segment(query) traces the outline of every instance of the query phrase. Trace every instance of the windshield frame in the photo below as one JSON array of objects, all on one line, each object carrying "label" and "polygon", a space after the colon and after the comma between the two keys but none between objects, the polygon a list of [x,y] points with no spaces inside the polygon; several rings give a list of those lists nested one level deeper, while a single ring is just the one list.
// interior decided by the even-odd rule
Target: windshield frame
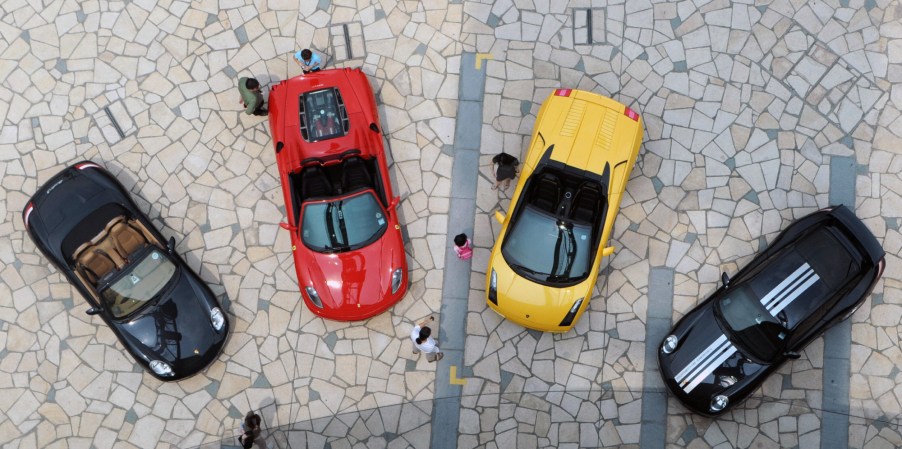
[{"label": "windshield frame", "polygon": [[[737,297],[736,293],[745,285],[740,285],[732,287],[724,287],[712,302],[712,307],[716,321],[732,343],[745,355],[760,364],[768,365],[778,363],[789,349],[789,343],[792,338],[792,331],[786,328],[778,318],[774,317],[770,313],[755,295],[745,294]],[[723,313],[723,306],[722,302],[727,299],[740,300],[748,300],[767,314],[773,320],[766,320],[755,326],[760,327],[764,322],[778,325],[784,334],[782,347],[773,347],[763,348],[768,353],[762,352],[762,340],[751,340],[743,334],[743,330],[749,327],[737,331]],[[758,330],[758,335],[767,331]]]},{"label": "windshield frame", "polygon": [[[575,285],[588,278],[597,250],[597,245],[593,245],[595,231],[592,226],[580,223],[576,223],[571,220],[564,220],[549,213],[531,204],[523,204],[516,221],[508,228],[501,246],[501,254],[507,264],[520,276],[546,286],[563,287]],[[570,238],[574,243],[574,259],[569,262],[570,268],[566,271],[570,273],[576,263],[580,248],[572,229],[577,227],[587,230],[588,237],[583,245],[585,253],[585,271],[577,276],[569,276],[565,274],[554,274],[535,271],[532,267],[526,266],[511,253],[511,239],[515,233],[523,224],[523,220],[526,214],[533,214],[548,222],[554,222],[559,229],[557,241],[553,244],[559,256],[564,239],[564,228],[568,231]],[[552,270],[558,267],[561,257],[556,257],[552,266]],[[594,247],[596,251],[592,251]]]},{"label": "windshield frame", "polygon": [[[368,246],[379,240],[387,231],[389,224],[388,213],[373,188],[364,188],[339,196],[302,202],[299,216],[297,230],[298,237],[302,244],[312,251],[324,254],[329,254],[357,250]],[[342,217],[346,214],[342,210],[338,210],[338,226],[331,220],[327,220],[327,230],[331,235],[333,246],[327,247],[316,245],[304,237],[305,221],[308,216],[308,208],[312,206],[319,206],[326,205],[326,211],[332,211],[337,203],[342,208],[341,203],[360,198],[369,197],[376,206],[381,216],[375,219],[384,221],[367,239],[351,244],[341,244],[335,238],[337,233],[341,233],[347,240],[347,221]]]},{"label": "windshield frame", "polygon": [[[138,253],[137,257],[118,273],[97,289],[97,291],[101,306],[106,310],[111,318],[117,320],[125,319],[137,313],[146,308],[149,304],[156,303],[171,287],[180,276],[181,272],[180,266],[168,252],[154,245],[149,245]],[[174,269],[168,280],[150,297],[133,309],[121,315],[114,314],[112,305],[106,295],[108,291],[112,289],[113,285],[133,272],[139,265],[154,253],[161,254],[163,262],[167,262],[172,265]]]}]

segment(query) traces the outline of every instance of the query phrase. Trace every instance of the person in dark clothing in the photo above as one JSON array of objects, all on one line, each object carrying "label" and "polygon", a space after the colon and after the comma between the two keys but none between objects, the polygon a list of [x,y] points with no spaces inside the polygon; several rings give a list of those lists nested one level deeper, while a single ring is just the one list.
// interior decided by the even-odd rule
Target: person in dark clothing
[{"label": "person in dark clothing", "polygon": [[510,181],[515,178],[518,173],[518,168],[519,162],[517,158],[509,154],[502,152],[502,153],[495,155],[492,160],[495,170],[496,181],[492,188],[493,190],[498,189],[502,182],[504,183],[503,189],[507,189],[510,185]]}]

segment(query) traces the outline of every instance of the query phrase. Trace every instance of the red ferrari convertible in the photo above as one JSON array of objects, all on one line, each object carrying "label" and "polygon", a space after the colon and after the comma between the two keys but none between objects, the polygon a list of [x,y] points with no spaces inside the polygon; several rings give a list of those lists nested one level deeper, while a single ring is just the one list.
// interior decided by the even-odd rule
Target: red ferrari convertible
[{"label": "red ferrari convertible", "polygon": [[359,69],[332,69],[292,78],[273,87],[269,99],[269,119],[288,218],[281,226],[290,232],[299,286],[308,308],[317,315],[335,320],[362,320],[381,313],[401,299],[407,290],[407,264],[397,213],[398,197],[393,197],[374,96],[366,75]]}]

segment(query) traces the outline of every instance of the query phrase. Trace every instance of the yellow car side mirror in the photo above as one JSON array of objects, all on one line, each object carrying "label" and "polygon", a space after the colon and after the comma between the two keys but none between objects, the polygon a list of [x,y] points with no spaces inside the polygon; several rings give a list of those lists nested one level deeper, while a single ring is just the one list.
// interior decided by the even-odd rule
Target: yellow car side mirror
[{"label": "yellow car side mirror", "polygon": [[502,225],[505,219],[505,216],[500,210],[496,210],[494,214],[494,218]]},{"label": "yellow car side mirror", "polygon": [[604,257],[612,255],[614,253],[615,249],[613,246],[609,246],[609,247],[604,248],[602,252],[602,257]]}]

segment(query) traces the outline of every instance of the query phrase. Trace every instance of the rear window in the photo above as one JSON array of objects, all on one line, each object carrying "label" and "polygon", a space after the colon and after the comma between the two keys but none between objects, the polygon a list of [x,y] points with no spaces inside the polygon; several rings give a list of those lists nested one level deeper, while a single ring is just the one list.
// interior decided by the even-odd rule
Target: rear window
[{"label": "rear window", "polygon": [[845,284],[848,279],[855,276],[859,272],[860,268],[858,263],[847,247],[840,243],[828,228],[820,228],[800,241],[797,246],[797,251],[802,255],[817,274],[831,289],[836,289]]},{"label": "rear window", "polygon": [[318,91],[303,93],[299,98],[299,110],[301,127],[300,131],[303,139],[309,142],[314,142],[343,136],[347,134],[349,129],[349,123],[345,106],[339,91],[335,87]]}]

